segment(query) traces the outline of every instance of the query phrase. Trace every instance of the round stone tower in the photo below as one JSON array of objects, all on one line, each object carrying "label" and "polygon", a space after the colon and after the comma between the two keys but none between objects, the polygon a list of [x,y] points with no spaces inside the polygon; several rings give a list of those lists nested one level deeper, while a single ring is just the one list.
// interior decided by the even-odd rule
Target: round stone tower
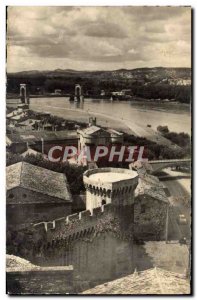
[{"label": "round stone tower", "polygon": [[137,172],[132,170],[119,168],[101,168],[95,169],[87,170],[84,174],[83,178],[86,189],[86,209],[91,211],[95,208],[101,206],[105,204],[111,203],[115,206],[128,206],[133,205],[134,201],[134,191],[138,183],[138,176]]}]

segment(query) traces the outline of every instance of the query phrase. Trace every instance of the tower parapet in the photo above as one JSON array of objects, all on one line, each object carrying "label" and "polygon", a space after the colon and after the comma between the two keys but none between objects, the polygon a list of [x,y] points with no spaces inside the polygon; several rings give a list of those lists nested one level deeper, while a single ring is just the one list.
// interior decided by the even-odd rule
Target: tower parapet
[{"label": "tower parapet", "polygon": [[86,189],[86,209],[92,211],[94,208],[99,207],[104,204],[108,204],[110,203],[115,206],[126,206],[133,205],[134,201],[134,191],[138,183],[138,175],[136,171],[126,169],[118,168],[101,168],[95,169],[87,170],[84,174],[83,178]]}]

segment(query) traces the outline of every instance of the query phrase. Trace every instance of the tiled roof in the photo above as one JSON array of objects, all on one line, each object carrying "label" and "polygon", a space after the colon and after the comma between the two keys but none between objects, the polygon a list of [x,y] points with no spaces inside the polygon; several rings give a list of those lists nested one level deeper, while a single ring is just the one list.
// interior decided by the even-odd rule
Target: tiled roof
[{"label": "tiled roof", "polygon": [[[68,187],[67,180],[64,174],[55,172],[41,167],[30,164],[26,162],[18,162],[18,163],[11,165],[6,168],[6,183],[7,191],[17,187],[21,187],[27,189],[51,196],[52,197],[59,198],[59,201],[72,201],[71,195]],[[7,199],[8,202],[13,201],[12,199]]]},{"label": "tiled roof", "polygon": [[83,130],[84,133],[90,135],[95,133],[99,131],[101,131],[103,130],[99,127],[95,126],[91,126]]},{"label": "tiled roof", "polygon": [[22,113],[20,114],[19,114],[10,118],[13,120],[19,120],[26,115],[24,114],[26,113]]},{"label": "tiled roof", "polygon": [[39,152],[33,149],[30,148],[28,149],[20,155],[24,157],[25,157],[29,155],[35,155],[33,156],[41,155],[41,156],[43,155]]},{"label": "tiled roof", "polygon": [[136,295],[144,295],[161,294],[166,295],[170,294],[179,295],[185,295],[190,294],[190,286],[189,282],[184,275],[174,273],[161,269],[155,268],[139,272],[135,272],[131,275],[100,285],[88,290],[83,292],[83,294],[93,294],[91,295],[100,294],[104,294],[125,295],[123,294],[131,295],[135,294]]},{"label": "tiled roof", "polygon": [[50,132],[42,131],[34,131],[26,132],[28,131],[17,133],[11,134],[7,134],[7,136],[9,139],[11,143],[19,143],[34,142],[41,141],[41,137],[42,138],[46,141],[52,141],[68,139],[77,139],[77,135],[75,131],[67,130],[63,130],[61,131],[54,131]]},{"label": "tiled roof", "polygon": [[109,128],[108,130],[107,128],[107,133],[108,131],[111,135],[112,136],[123,136],[123,133],[113,129]]},{"label": "tiled roof", "polygon": [[33,125],[36,123],[39,123],[40,121],[41,120],[32,119],[28,119],[22,122],[18,123],[18,125],[22,125],[26,126]]},{"label": "tiled roof", "polygon": [[32,269],[36,267],[36,266],[30,263],[29,261],[18,256],[6,254],[6,268],[11,269],[17,269],[15,268],[23,270],[24,269]]}]

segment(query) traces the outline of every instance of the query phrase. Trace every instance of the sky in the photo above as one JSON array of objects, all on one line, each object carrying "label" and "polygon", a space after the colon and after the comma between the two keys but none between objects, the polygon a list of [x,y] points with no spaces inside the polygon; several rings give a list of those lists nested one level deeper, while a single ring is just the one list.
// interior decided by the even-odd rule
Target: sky
[{"label": "sky", "polygon": [[63,69],[86,70],[114,70],[123,68],[128,69],[147,67],[191,67],[191,7],[134,7],[130,6],[124,7],[103,7],[39,6],[8,6],[7,29],[7,72],[13,72],[35,70],[48,70]]}]

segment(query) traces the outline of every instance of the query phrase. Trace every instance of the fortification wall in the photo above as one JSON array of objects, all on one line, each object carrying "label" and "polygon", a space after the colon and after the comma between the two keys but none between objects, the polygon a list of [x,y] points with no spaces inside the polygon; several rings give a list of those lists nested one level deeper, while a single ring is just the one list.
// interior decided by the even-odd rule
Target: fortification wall
[{"label": "fortification wall", "polygon": [[[36,235],[40,240],[40,235],[45,239],[47,243],[51,243],[57,240],[63,239],[69,241],[77,240],[81,237],[85,237],[87,235],[94,232],[109,231],[115,232],[120,235],[120,233],[123,239],[129,233],[132,237],[131,230],[132,224],[131,219],[132,221],[133,206],[130,205],[126,207],[115,207],[111,204],[105,204],[92,210],[92,214],[89,210],[87,210],[48,222],[42,222],[33,225],[34,240],[37,240]],[[119,226],[114,227],[115,221]]]},{"label": "fortification wall", "polygon": [[133,272],[132,250],[133,230],[133,206],[123,207],[116,207],[111,204],[107,204],[94,209],[91,216],[90,211],[84,211],[78,214],[70,215],[64,218],[58,219],[51,222],[43,222],[36,224],[31,228],[25,230],[23,234],[17,233],[14,239],[12,237],[12,245],[16,245],[15,249],[11,249],[12,253],[16,255],[27,259],[37,265],[46,266],[57,266],[73,265],[75,275],[78,281],[83,283],[85,282],[98,284]]}]

